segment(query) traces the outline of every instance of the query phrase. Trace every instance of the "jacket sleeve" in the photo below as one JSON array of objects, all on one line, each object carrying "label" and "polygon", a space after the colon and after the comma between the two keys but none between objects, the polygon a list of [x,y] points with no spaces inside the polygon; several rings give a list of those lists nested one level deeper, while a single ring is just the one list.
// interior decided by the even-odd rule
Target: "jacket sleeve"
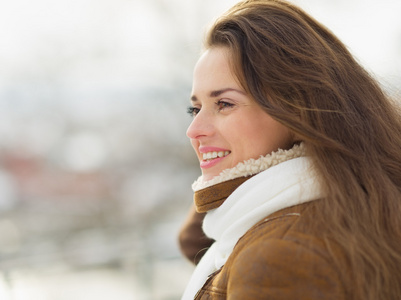
[{"label": "jacket sleeve", "polygon": [[189,260],[195,264],[197,264],[214,241],[214,240],[208,238],[204,233],[202,227],[203,220],[205,216],[205,213],[199,213],[195,211],[195,206],[192,206],[189,212],[186,220],[180,230],[179,235],[179,244],[181,251]]},{"label": "jacket sleeve", "polygon": [[330,300],[346,299],[344,292],[343,286],[334,265],[330,262],[317,251],[308,247],[301,245],[295,241],[276,239],[250,244],[249,247],[244,248],[233,263],[232,269],[229,278],[227,293],[227,299],[231,300],[258,299],[264,299],[285,300],[289,299]]}]

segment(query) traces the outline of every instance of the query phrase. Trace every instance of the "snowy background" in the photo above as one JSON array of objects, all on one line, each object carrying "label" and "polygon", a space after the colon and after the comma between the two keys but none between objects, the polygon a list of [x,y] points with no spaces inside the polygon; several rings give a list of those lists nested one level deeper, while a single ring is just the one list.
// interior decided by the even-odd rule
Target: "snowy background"
[{"label": "snowy background", "polygon": [[[192,201],[191,183],[199,174],[197,162],[184,133],[191,119],[185,114],[191,88],[192,69],[198,57],[205,28],[217,16],[237,1],[185,0],[0,0],[0,300],[79,300],[83,299],[156,300],[178,299],[193,267],[179,255],[176,239],[178,230]],[[293,0],[337,34],[366,68],[375,75],[390,93],[399,93],[401,81],[401,0]]]}]

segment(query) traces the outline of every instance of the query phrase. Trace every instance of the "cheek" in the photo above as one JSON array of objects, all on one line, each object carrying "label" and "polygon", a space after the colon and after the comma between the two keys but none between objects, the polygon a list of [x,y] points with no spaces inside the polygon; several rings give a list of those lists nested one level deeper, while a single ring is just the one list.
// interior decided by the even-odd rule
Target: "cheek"
[{"label": "cheek", "polygon": [[290,148],[293,144],[293,140],[292,136],[290,132],[286,127],[275,121],[270,122],[270,126],[266,129],[264,134],[259,138],[264,141],[263,143],[269,152],[278,150],[280,148],[285,150]]},{"label": "cheek", "polygon": [[249,157],[257,158],[261,155],[264,156],[270,153],[279,149],[287,149],[291,147],[292,143],[292,138],[290,133],[288,129],[284,126],[269,117],[270,118],[261,119],[261,121],[253,123],[251,126],[247,126],[242,128],[242,132],[238,134],[238,136],[247,137],[242,139],[241,144],[243,145],[243,149],[244,155],[249,154]]}]

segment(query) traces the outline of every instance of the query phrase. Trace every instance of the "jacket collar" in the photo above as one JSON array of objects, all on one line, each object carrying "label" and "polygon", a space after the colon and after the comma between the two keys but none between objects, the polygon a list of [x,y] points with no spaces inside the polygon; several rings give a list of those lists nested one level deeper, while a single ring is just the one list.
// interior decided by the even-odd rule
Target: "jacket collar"
[{"label": "jacket collar", "polygon": [[241,177],[233,179],[228,181],[222,182],[217,184],[195,192],[194,195],[194,199],[196,207],[197,212],[204,213],[212,209],[219,207],[234,190],[244,182],[252,176],[246,177]]},{"label": "jacket collar", "polygon": [[302,143],[293,146],[293,148],[286,150],[279,149],[279,150],[258,159],[251,159],[240,163],[233,168],[222,171],[221,174],[208,181],[203,180],[202,176],[197,179],[192,186],[194,193],[194,199],[197,212],[203,213],[220,206],[231,193],[239,186],[253,176],[265,170],[282,162],[298,157],[305,156],[305,145]]}]

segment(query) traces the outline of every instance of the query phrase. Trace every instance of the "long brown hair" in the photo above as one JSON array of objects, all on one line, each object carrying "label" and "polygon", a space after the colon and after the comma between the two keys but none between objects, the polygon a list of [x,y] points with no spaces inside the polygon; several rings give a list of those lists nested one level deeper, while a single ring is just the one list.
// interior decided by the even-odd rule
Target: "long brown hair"
[{"label": "long brown hair", "polygon": [[349,262],[353,281],[352,297],[358,299],[399,299],[401,295],[401,116],[397,106],[388,98],[374,78],[365,71],[352,56],[344,45],[327,29],[299,8],[281,0],[251,0],[238,3],[214,23],[208,33],[205,44],[206,48],[222,46],[229,48],[232,54],[233,69],[244,88],[268,114],[292,130],[299,139],[304,141],[320,175],[327,197],[319,203],[315,219],[320,228],[325,224],[327,236],[343,248]]}]

